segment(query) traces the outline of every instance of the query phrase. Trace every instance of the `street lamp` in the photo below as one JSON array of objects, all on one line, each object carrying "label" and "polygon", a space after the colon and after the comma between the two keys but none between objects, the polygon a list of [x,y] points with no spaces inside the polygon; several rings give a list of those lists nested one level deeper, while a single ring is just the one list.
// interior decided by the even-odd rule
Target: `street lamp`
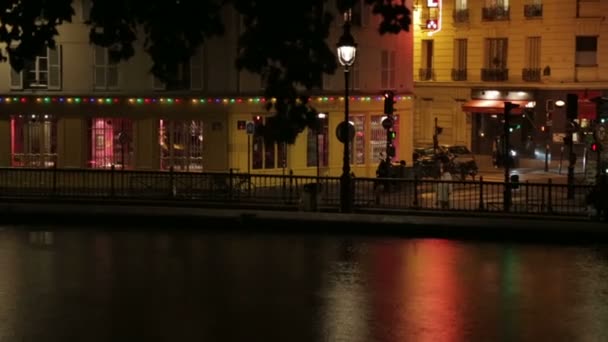
[{"label": "street lamp", "polygon": [[350,32],[350,22],[348,19],[343,26],[343,33],[338,42],[337,47],[337,51],[339,63],[344,67],[345,85],[344,118],[341,129],[341,135],[343,138],[344,149],[343,150],[343,166],[340,186],[341,200],[341,212],[352,212],[352,206],[351,177],[350,173],[349,148],[350,139],[349,132],[349,67],[353,65],[356,55],[357,45],[353,37]]}]

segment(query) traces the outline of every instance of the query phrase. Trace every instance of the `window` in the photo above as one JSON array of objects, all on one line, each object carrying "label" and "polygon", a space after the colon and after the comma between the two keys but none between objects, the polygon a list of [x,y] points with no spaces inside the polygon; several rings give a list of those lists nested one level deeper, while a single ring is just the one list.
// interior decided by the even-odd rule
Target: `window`
[{"label": "window", "polygon": [[[381,115],[372,115],[370,125],[370,156],[369,154],[370,161],[374,162],[379,161],[381,151],[382,152],[386,152],[387,136],[387,131],[382,125],[382,120],[387,116]],[[394,141],[395,151],[395,155],[394,159],[397,160],[398,158],[399,135],[398,124],[398,116],[394,115],[395,122],[392,130],[396,133],[396,137]]]},{"label": "window", "polygon": [[132,142],[133,132],[133,127],[131,119],[115,118],[94,118],[89,120],[88,126],[89,128],[89,167],[94,168],[111,168],[113,164],[116,168],[123,169],[133,169],[133,146]]},{"label": "window", "polygon": [[525,44],[525,67],[523,71],[522,79],[525,81],[540,81],[541,75],[540,47],[541,39],[540,37],[527,37]]},{"label": "window", "polygon": [[345,13],[343,22],[338,24],[342,25],[350,16],[351,25],[355,27],[365,27],[369,25],[370,21],[371,14],[369,6],[365,4],[364,0],[354,0],[354,4],[353,8],[348,12],[350,13]]},{"label": "window", "polygon": [[82,0],[81,3],[81,17],[84,23],[85,22],[89,20],[90,20],[90,14],[92,5],[91,1],[93,0]]},{"label": "window", "polygon": [[110,49],[96,46],[94,49],[94,88],[98,90],[118,89],[119,78],[118,71],[118,63],[110,61],[109,54],[109,50]]},{"label": "window", "polygon": [[358,165],[365,165],[365,115],[350,115],[350,120],[354,125],[355,130],[355,134],[353,139],[350,145],[351,151],[350,160],[351,164]]},{"label": "window", "polygon": [[421,59],[421,68],[419,76],[420,80],[433,80],[433,49],[433,40],[422,40]]},{"label": "window", "polygon": [[467,53],[468,43],[467,39],[455,39],[454,42],[453,70],[452,75],[452,79],[455,81],[463,81],[467,79]]},{"label": "window", "polygon": [[16,167],[34,167],[43,168],[55,166],[57,158],[57,126],[56,121],[51,115],[19,115],[17,116],[12,116],[10,121],[11,139],[11,166]]},{"label": "window", "polygon": [[189,62],[182,63],[176,66],[173,70],[169,72],[170,76],[170,80],[166,83],[164,83],[155,77],[153,81],[153,90],[201,90],[204,86],[204,79],[205,63],[204,52],[202,48],[199,48],[191,58]]},{"label": "window", "polygon": [[[252,169],[267,169],[282,168],[286,167],[287,159],[287,147],[285,143],[273,144],[266,144],[263,136],[254,134],[252,141]],[[258,120],[262,121],[265,119],[261,118]],[[256,117],[254,117],[254,122],[256,122]]]},{"label": "window", "polygon": [[329,151],[328,147],[329,139],[327,118],[321,120],[321,127],[319,131],[309,128],[307,138],[307,167],[317,167],[317,161],[319,167],[328,167],[328,159]]},{"label": "window", "polygon": [[597,36],[576,36],[576,60],[575,62],[577,66],[597,66]]},{"label": "window", "polygon": [[331,75],[323,74],[322,77],[322,89],[325,90],[331,90],[332,88],[332,79]]},{"label": "window", "polygon": [[203,171],[203,122],[199,120],[161,120],[159,132],[160,137],[161,169],[167,170],[172,167],[176,170],[183,171]]},{"label": "window", "polygon": [[486,54],[485,67],[488,69],[507,69],[507,38],[498,38],[496,39],[486,39]]},{"label": "window", "polygon": [[360,90],[360,71],[358,59],[355,59],[355,61],[351,67],[349,68],[350,76],[351,89],[354,90]]},{"label": "window", "polygon": [[16,72],[11,68],[11,89],[17,90],[24,89],[36,89],[61,90],[61,46],[57,45],[55,49],[46,48],[43,53],[38,54],[33,60],[25,61],[24,69],[20,72]]},{"label": "window", "polygon": [[454,7],[456,11],[467,10],[468,8],[467,0],[455,0]]},{"label": "window", "polygon": [[528,68],[540,69],[540,49],[541,37],[527,37],[525,49],[526,53],[526,59],[525,63]]},{"label": "window", "polygon": [[395,89],[395,55],[396,55],[395,51],[390,50],[381,50],[381,89]]}]

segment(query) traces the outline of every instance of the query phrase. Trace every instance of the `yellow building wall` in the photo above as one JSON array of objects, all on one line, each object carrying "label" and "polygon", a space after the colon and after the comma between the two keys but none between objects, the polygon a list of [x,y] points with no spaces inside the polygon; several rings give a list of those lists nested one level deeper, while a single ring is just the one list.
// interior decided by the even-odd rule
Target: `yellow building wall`
[{"label": "yellow building wall", "polygon": [[159,135],[159,120],[156,118],[143,118],[137,120],[134,125],[134,136],[133,140],[134,146],[135,168],[142,170],[156,170],[160,169],[160,158]]},{"label": "yellow building wall", "polygon": [[0,167],[6,167],[11,166],[11,133],[10,118],[1,118],[0,121]]},{"label": "yellow building wall", "polygon": [[[333,101],[322,101],[312,103],[319,112],[328,114],[328,166],[320,168],[320,175],[325,176],[340,176],[342,172],[343,156],[343,144],[339,142],[335,134],[337,126],[344,120],[344,101],[337,98]],[[248,148],[248,136],[245,130],[237,130],[238,121],[252,121],[253,116],[257,115],[264,116],[269,115],[262,110],[256,111],[251,108],[246,112],[247,108],[235,106],[234,113],[230,113],[228,121],[229,140],[228,144],[229,166],[244,173],[247,169],[247,162],[252,163],[252,158],[247,158]],[[354,165],[351,159],[351,170],[357,177],[375,177],[375,172],[379,161],[376,157],[370,161],[370,143],[369,139],[371,135],[370,123],[372,115],[383,115],[383,101],[374,99],[369,101],[351,100],[350,105],[350,113],[354,115],[365,115],[365,163],[361,165]],[[410,166],[413,147],[413,100],[409,98],[398,101],[395,105],[396,114],[399,115],[398,160],[404,159]],[[307,141],[308,129],[304,129],[297,137],[295,143],[287,146],[287,162],[285,170],[287,174],[291,171],[296,175],[306,175],[315,176],[317,172],[316,166],[307,166]],[[251,173],[262,174],[280,174],[284,171],[281,167],[272,169],[251,169]],[[250,135],[251,142],[253,146],[253,137]]]},{"label": "yellow building wall", "polygon": [[61,168],[81,168],[86,165],[87,151],[87,134],[86,122],[83,118],[67,117],[63,117],[57,121],[57,166]]},{"label": "yellow building wall", "polygon": [[[523,0],[509,0],[510,20],[496,21],[481,21],[482,9],[487,3],[482,0],[470,0],[468,4],[469,20],[465,23],[457,23],[453,21],[454,1],[442,1],[442,29],[431,36],[423,27],[425,23],[424,10],[426,2],[420,2],[413,10],[414,54],[413,60],[414,74],[415,114],[414,125],[415,137],[414,142],[417,147],[432,144],[434,118],[437,117],[445,132],[440,137],[440,143],[451,144],[465,143],[470,146],[471,132],[470,114],[462,113],[461,102],[470,99],[472,88],[498,89],[502,88],[531,90],[538,89],[608,89],[608,53],[608,27],[602,14],[608,12],[608,3],[601,1],[582,2],[565,0],[542,1],[542,17],[528,19],[524,15],[524,6],[531,3]],[[486,82],[481,80],[481,70],[485,64],[485,38],[508,38],[507,66],[509,75],[508,81]],[[522,69],[528,68],[525,45],[527,37],[541,37],[540,71],[547,67],[551,70],[550,75],[542,75],[540,82],[526,82],[522,80]],[[575,67],[575,42],[578,35],[599,36],[597,53],[598,65],[593,67]],[[467,81],[452,81],[451,71],[454,67],[454,39],[467,39]],[[422,65],[422,42],[425,38],[433,40],[434,46],[432,67],[435,77],[430,81],[420,80],[418,72]]]}]

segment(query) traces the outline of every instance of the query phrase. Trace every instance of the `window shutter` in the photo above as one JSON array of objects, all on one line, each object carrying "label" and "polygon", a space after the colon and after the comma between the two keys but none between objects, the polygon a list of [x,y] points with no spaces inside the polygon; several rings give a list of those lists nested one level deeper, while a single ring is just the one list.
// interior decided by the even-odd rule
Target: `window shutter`
[{"label": "window shutter", "polygon": [[10,71],[10,89],[16,90],[20,90],[23,89],[23,72],[16,72],[11,66]]},{"label": "window shutter", "polygon": [[202,90],[203,86],[203,58],[202,47],[197,49],[196,53],[191,57],[190,62],[190,90]]},{"label": "window shutter", "polygon": [[48,90],[61,90],[61,47],[59,44],[55,49],[48,49],[49,63],[48,67],[49,71]]},{"label": "window shutter", "polygon": [[97,46],[94,47],[94,89],[105,89],[107,80],[106,79],[106,62],[107,52],[105,48]]},{"label": "window shutter", "polygon": [[119,68],[118,64],[112,63],[107,66],[107,87],[112,89],[116,89],[119,88]]}]

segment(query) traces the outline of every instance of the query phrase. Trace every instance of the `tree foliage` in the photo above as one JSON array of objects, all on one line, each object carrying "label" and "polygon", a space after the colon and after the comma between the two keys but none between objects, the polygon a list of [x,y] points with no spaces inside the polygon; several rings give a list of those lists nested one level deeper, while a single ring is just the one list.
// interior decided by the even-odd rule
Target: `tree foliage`
[{"label": "tree foliage", "polygon": [[[92,0],[92,8],[89,22],[91,43],[110,48],[110,58],[117,61],[130,59],[135,53],[135,44],[141,44],[154,63],[150,72],[163,82],[173,81],[178,66],[187,61],[208,38],[223,34],[222,9],[226,6],[233,6],[243,18],[244,29],[238,40],[237,68],[261,75],[266,83],[265,96],[277,100],[267,102],[267,109],[276,114],[267,120],[265,127],[265,137],[270,141],[294,143],[296,137],[304,128],[318,125],[317,112],[307,100],[310,92],[321,87],[323,74],[333,74],[337,67],[334,42],[327,41],[336,13],[343,13],[354,6],[356,0],[335,0],[336,8],[329,8],[335,1],[323,0],[302,0],[296,1],[270,0]],[[54,47],[58,26],[65,22],[70,22],[74,14],[72,0],[14,0],[0,2],[0,43],[7,45],[0,53],[0,59],[4,62],[8,58],[13,69],[22,70],[25,60],[32,59],[45,47]],[[403,0],[363,0],[382,19],[378,29],[379,34],[395,34],[408,30],[411,23],[410,12]]]},{"label": "tree foliage", "polygon": [[0,52],[0,60],[5,63],[8,59],[12,67],[17,70],[21,70],[26,60],[35,56],[46,48],[55,46],[55,37],[58,33],[57,27],[65,22],[70,22],[74,12],[71,6],[72,0],[14,0],[0,2],[0,42],[5,46]]}]

